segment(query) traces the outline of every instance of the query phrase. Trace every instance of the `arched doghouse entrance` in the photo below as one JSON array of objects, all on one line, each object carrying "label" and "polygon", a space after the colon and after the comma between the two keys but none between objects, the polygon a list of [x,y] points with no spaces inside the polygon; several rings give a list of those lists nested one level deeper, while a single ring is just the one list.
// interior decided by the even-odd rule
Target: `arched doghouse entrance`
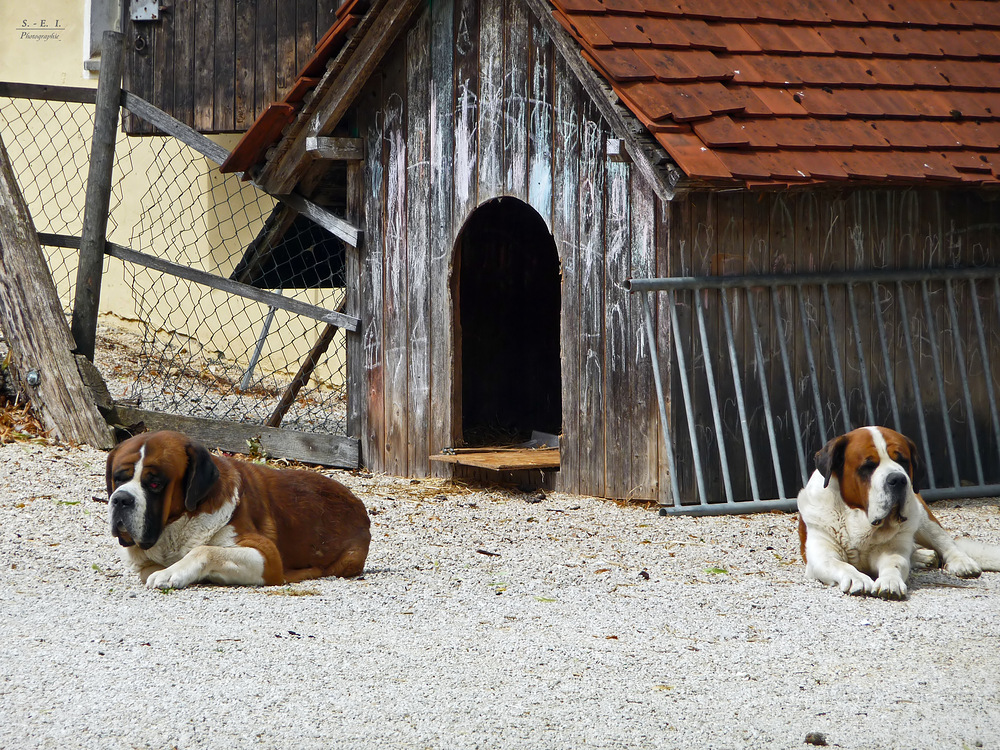
[{"label": "arched doghouse entrance", "polygon": [[509,445],[530,439],[533,431],[557,435],[561,429],[560,316],[560,266],[554,240],[541,216],[525,203],[510,197],[491,200],[476,209],[467,221],[456,242],[452,280],[455,309],[455,409],[461,441],[468,446]]}]

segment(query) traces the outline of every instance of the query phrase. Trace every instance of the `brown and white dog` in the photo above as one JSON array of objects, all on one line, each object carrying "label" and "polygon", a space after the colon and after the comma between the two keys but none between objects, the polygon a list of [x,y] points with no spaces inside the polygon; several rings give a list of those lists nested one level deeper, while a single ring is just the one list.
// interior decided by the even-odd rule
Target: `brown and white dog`
[{"label": "brown and white dog", "polygon": [[200,582],[230,585],[275,585],[324,576],[354,577],[362,573],[370,542],[370,519],[362,502],[346,486],[312,471],[278,470],[210,454],[205,447],[177,432],[161,431],[141,434],[124,441],[109,453],[106,468],[111,533],[118,539],[126,559],[149,588],[181,588]]},{"label": "brown and white dog", "polygon": [[829,441],[815,456],[816,470],[798,496],[800,542],[807,575],[827,584],[839,586],[844,593],[902,599],[908,595],[906,583],[914,553],[920,546],[936,552],[940,563],[951,574],[965,578],[978,577],[982,570],[1000,571],[1000,548],[962,539],[956,541],[942,527],[917,492],[912,479],[921,470],[915,443],[895,431],[880,427],[863,427]]}]

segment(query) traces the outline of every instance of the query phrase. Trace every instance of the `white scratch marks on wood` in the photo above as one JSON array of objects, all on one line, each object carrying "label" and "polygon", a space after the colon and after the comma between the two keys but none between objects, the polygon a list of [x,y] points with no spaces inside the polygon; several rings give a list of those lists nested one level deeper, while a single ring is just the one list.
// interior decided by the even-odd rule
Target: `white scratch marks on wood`
[{"label": "white scratch marks on wood", "polygon": [[455,48],[459,56],[466,56],[473,50],[473,40],[470,32],[468,14],[464,12],[460,16],[458,24],[458,30],[456,35]]},{"label": "white scratch marks on wood", "polygon": [[[403,99],[394,93],[387,102],[386,111],[385,137],[388,149],[386,173],[386,214],[385,247],[387,261],[385,311],[387,324],[396,327],[406,316],[406,158],[407,148],[402,120],[403,112]],[[388,382],[406,384],[407,336],[403,335],[386,336],[385,362],[393,370]],[[402,407],[401,399],[397,397],[390,406],[394,413]]]},{"label": "white scratch marks on wood", "polygon": [[405,231],[404,222],[406,199],[406,140],[402,125],[403,103],[402,98],[397,94],[393,94],[387,103],[386,110],[386,138],[389,148],[386,180],[386,205],[387,211],[386,234],[386,244],[391,247],[404,247]]},{"label": "white scratch marks on wood", "polygon": [[508,73],[510,95],[505,104],[505,146],[507,165],[505,184],[509,194],[521,197],[527,197],[527,188],[525,184],[528,159],[528,139],[525,133],[526,115],[525,95],[514,87],[520,81],[518,76]]},{"label": "white scratch marks on wood", "polygon": [[[381,319],[380,311],[383,293],[382,284],[383,263],[380,249],[382,244],[381,209],[383,182],[382,152],[383,128],[377,115],[375,123],[368,131],[366,152],[368,156],[365,161],[366,181],[368,186],[366,216],[366,245],[375,252],[365,252],[365,273],[371,284],[370,299],[364,302],[367,320],[364,328],[363,345],[364,367],[369,374],[381,367]],[[374,387],[373,381],[369,378],[369,387]]]},{"label": "white scratch marks on wood", "polygon": [[463,206],[474,200],[477,132],[477,115],[478,103],[476,95],[470,88],[468,78],[459,85],[457,120],[455,131],[455,152],[454,173],[456,197]]}]

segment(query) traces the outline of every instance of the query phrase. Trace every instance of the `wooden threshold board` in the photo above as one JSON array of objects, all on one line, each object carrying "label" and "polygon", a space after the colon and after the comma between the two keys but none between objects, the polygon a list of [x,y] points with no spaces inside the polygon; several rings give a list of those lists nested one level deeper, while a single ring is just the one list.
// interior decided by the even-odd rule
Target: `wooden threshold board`
[{"label": "wooden threshold board", "polygon": [[559,448],[494,448],[484,447],[472,449],[459,449],[454,453],[446,453],[431,455],[429,460],[499,471],[508,471],[528,469],[560,469]]}]

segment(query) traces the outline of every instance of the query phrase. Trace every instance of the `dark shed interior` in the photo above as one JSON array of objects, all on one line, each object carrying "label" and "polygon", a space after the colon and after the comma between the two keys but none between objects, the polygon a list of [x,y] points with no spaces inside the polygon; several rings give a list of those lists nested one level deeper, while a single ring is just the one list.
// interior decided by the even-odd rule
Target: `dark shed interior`
[{"label": "dark shed interior", "polygon": [[533,430],[556,434],[561,431],[560,320],[560,268],[555,243],[542,218],[531,207],[517,199],[504,198],[490,201],[475,210],[458,236],[453,280],[457,310],[456,358],[461,394],[462,433],[465,444],[475,446],[517,442],[529,439]]}]

